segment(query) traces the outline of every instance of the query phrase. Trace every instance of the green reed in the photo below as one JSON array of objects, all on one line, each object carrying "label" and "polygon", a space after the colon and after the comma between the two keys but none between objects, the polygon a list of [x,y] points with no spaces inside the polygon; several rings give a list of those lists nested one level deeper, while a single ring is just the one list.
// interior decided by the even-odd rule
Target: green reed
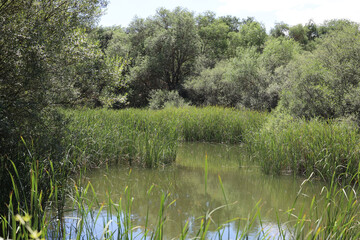
[{"label": "green reed", "polygon": [[360,154],[360,135],[357,127],[345,122],[332,120],[326,121],[317,119],[307,120],[297,119],[286,116],[282,119],[274,118],[270,118],[260,131],[248,136],[247,145],[252,157],[258,161],[263,171],[267,173],[280,174],[284,172],[290,172],[301,175],[308,176],[313,173],[320,178],[330,183],[333,173],[338,180],[346,184],[354,181],[358,181]]},{"label": "green reed", "polygon": [[79,161],[85,165],[98,165],[103,162],[112,161],[128,162],[129,164],[138,163],[148,167],[155,167],[159,165],[171,162],[175,160],[178,137],[174,120],[169,118],[164,118],[158,114],[153,114],[149,111],[145,110],[137,110],[133,109],[117,111],[101,109],[103,110],[89,110],[65,111],[71,118],[70,131],[66,142],[72,147],[72,155],[77,156]]},{"label": "green reed", "polygon": [[[286,224],[282,225],[278,225],[287,231],[282,231],[281,238],[288,239],[359,239],[360,235],[360,205],[357,193],[359,193],[359,186],[352,186],[348,185],[340,187],[336,179],[334,174],[329,185],[324,187],[319,197],[314,196],[310,205],[311,206],[304,206],[296,216],[292,208],[284,214],[288,214],[288,220]],[[300,188],[299,194],[301,194],[301,190]]]},{"label": "green reed", "polygon": [[266,119],[267,113],[248,110],[239,110],[230,108],[212,107],[199,108],[189,107],[188,108],[163,110],[166,112],[172,112],[179,121],[179,133],[185,141],[200,141],[224,143],[239,143],[243,141],[246,134],[258,130],[265,121]]},{"label": "green reed", "polygon": [[266,114],[252,111],[242,111],[217,107],[210,107],[202,108],[188,107],[186,108],[169,108],[157,111],[144,109],[108,110],[103,109],[99,110],[66,110],[65,113],[72,119],[68,136],[66,142],[71,148],[71,154],[86,165],[98,164],[111,160],[132,163],[139,163],[149,168],[175,161],[177,144],[180,140],[191,141],[205,141],[216,142],[239,143],[243,140],[245,135],[259,128],[264,121]]}]

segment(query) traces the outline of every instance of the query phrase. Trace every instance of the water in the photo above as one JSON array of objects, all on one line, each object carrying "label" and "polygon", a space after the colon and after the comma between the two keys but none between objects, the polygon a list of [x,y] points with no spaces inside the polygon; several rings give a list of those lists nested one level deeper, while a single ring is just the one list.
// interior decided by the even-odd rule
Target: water
[{"label": "water", "polygon": [[[203,143],[183,143],[179,146],[176,164],[158,169],[131,168],[120,166],[110,166],[106,169],[98,169],[87,172],[82,178],[83,183],[91,182],[100,205],[109,201],[109,194],[114,202],[125,201],[127,193],[133,198],[131,211],[132,227],[137,227],[132,238],[142,238],[147,219],[149,229],[157,225],[161,196],[170,194],[165,204],[173,203],[165,209],[166,221],[164,227],[164,239],[178,238],[186,222],[189,222],[189,237],[195,234],[199,227],[201,218],[212,212],[208,238],[219,239],[219,232],[215,230],[223,223],[231,219],[238,218],[245,219],[256,212],[256,205],[261,206],[260,213],[262,224],[257,220],[254,224],[249,237],[255,239],[260,235],[264,233],[271,237],[276,237],[278,233],[278,225],[277,214],[282,224],[288,220],[286,211],[295,207],[295,214],[302,208],[307,209],[310,205],[313,196],[318,194],[321,190],[321,184],[308,182],[302,185],[299,196],[300,187],[304,179],[287,176],[274,177],[262,174],[257,165],[249,160],[242,148],[237,145],[227,145]],[[109,229],[115,233],[119,229],[117,224],[123,227],[124,223],[117,219],[115,213],[109,216],[109,211],[99,210],[93,207],[93,217],[89,216],[87,220],[88,227],[93,229],[94,236],[100,238],[103,232],[104,226],[109,222]],[[238,221],[233,221],[221,230],[222,237],[228,239],[234,239],[238,231]],[[76,216],[76,212],[71,212],[65,215],[68,231],[74,231],[79,222]],[[204,168],[206,155],[208,163],[207,187],[205,193],[205,172]],[[97,214],[107,220],[94,221]],[[240,219],[240,225],[244,226],[246,221]],[[294,201],[298,194],[298,198],[294,206]],[[220,177],[223,184],[223,189],[220,183]],[[84,239],[90,237],[83,235]]]}]

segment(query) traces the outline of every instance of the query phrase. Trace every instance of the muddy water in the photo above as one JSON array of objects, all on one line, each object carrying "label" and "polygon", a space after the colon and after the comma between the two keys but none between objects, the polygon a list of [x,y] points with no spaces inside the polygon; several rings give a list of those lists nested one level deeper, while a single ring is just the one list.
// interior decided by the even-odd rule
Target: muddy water
[{"label": "muddy water", "polygon": [[[302,185],[304,179],[287,176],[274,177],[262,174],[258,166],[249,159],[241,147],[233,145],[212,144],[206,143],[183,143],[179,146],[176,164],[158,169],[131,168],[120,166],[111,166],[106,169],[98,169],[86,173],[82,180],[91,183],[96,193],[99,203],[108,201],[110,195],[114,202],[122,201],[124,203],[129,195],[133,200],[131,210],[132,227],[138,226],[134,232],[133,238],[143,238],[145,224],[151,229],[157,224],[160,205],[161,195],[169,196],[166,200],[166,205],[173,203],[165,209],[164,215],[166,219],[164,227],[164,239],[178,238],[187,221],[189,228],[189,237],[194,236],[198,230],[202,218],[207,215],[211,221],[208,238],[219,238],[234,239],[241,231],[246,222],[244,219],[260,210],[261,223],[256,219],[248,239],[255,239],[263,234],[275,237],[278,233],[278,220],[283,223],[287,222],[289,216],[284,212],[295,207],[295,214],[302,208],[307,209],[310,205],[313,196],[321,192],[321,184],[308,182]],[[103,209],[100,214],[114,221],[109,226],[112,232],[116,232],[119,225],[114,213],[109,218],[109,212]],[[98,221],[93,227],[96,234],[101,234],[106,221]],[[215,230],[223,223],[233,218],[241,218],[228,224],[220,232]],[[205,172],[205,158],[208,164],[207,178]],[[297,202],[293,203],[298,195]]]}]

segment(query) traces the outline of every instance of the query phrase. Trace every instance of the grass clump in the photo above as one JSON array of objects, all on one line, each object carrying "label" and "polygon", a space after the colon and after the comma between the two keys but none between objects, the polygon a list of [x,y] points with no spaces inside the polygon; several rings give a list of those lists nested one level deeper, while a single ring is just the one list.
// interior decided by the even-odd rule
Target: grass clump
[{"label": "grass clump", "polygon": [[360,137],[357,127],[344,121],[328,120],[328,121],[317,119],[307,120],[296,118],[283,114],[271,116],[266,124],[256,133],[248,136],[247,143],[252,156],[260,163],[262,170],[266,173],[278,174],[290,171],[297,174],[308,176],[313,173],[317,176],[329,182],[334,174],[337,179],[347,183],[352,182],[354,177],[358,176],[360,155]]},{"label": "grass clump", "polygon": [[[291,209],[286,212],[288,216],[288,221],[284,224],[278,223],[280,231],[280,235],[282,239],[359,239],[360,235],[360,217],[359,213],[360,207],[357,194],[360,191],[359,186],[353,185],[355,186],[348,185],[340,187],[334,173],[329,185],[323,187],[321,193],[318,197],[314,196],[310,205],[311,206],[303,206],[297,214],[293,211],[296,209]],[[302,187],[306,181],[310,180],[311,176],[305,180],[301,186],[298,195],[302,194]]]},{"label": "grass clump", "polygon": [[98,165],[106,161],[117,161],[128,162],[129,164],[138,163],[147,167],[153,167],[175,161],[178,136],[175,125],[172,119],[164,118],[158,114],[154,114],[149,110],[142,110],[130,109],[118,111],[102,109],[103,110],[86,110],[76,110],[66,111],[67,114],[71,116],[70,133],[67,140],[72,147],[72,153],[86,165],[93,164]]},{"label": "grass clump", "polygon": [[238,110],[233,108],[211,107],[198,108],[194,107],[188,107],[188,108],[164,110],[167,111],[173,111],[175,117],[179,119],[179,133],[184,141],[200,141],[224,143],[239,143],[243,141],[245,135],[253,131],[257,131],[265,121],[267,114],[255,111],[247,110]]}]

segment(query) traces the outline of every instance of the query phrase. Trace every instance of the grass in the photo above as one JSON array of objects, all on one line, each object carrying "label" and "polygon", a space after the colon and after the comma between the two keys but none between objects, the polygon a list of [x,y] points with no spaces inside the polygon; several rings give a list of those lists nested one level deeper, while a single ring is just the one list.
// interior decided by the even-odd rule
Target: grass
[{"label": "grass", "polygon": [[81,160],[84,165],[98,165],[104,162],[111,161],[133,163],[137,163],[150,168],[173,162],[176,156],[177,143],[182,140],[187,141],[199,141],[233,143],[239,143],[243,140],[245,135],[259,128],[264,121],[266,114],[253,111],[239,110],[214,107],[199,108],[189,107],[181,109],[171,108],[156,111],[152,110],[128,109],[119,111],[102,109],[98,110],[65,110],[66,115],[72,119],[68,136],[66,142],[71,148],[73,159]]},{"label": "grass", "polygon": [[172,112],[173,116],[179,119],[180,124],[179,125],[180,130],[179,133],[185,141],[201,141],[223,143],[240,143],[244,140],[245,136],[251,132],[258,130],[266,120],[267,113],[247,110],[238,110],[229,108],[213,107],[198,108],[192,107],[187,107],[189,108],[162,110],[165,112]]},{"label": "grass", "polygon": [[71,147],[71,155],[78,161],[85,165],[99,165],[104,162],[110,161],[121,162],[125,162],[131,165],[137,163],[149,168],[154,167],[175,161],[178,138],[178,133],[176,128],[176,124],[173,119],[165,118],[159,114],[152,114],[146,110],[137,110],[133,109],[129,110],[115,111],[103,109],[101,110],[69,110],[65,112],[72,120],[70,126],[70,133],[66,141]]},{"label": "grass", "polygon": [[248,136],[247,145],[252,157],[258,162],[265,173],[280,174],[284,172],[290,172],[307,177],[314,173],[319,178],[327,182],[330,182],[334,174],[337,180],[345,184],[344,185],[359,181],[360,145],[360,135],[357,127],[346,122],[331,120],[327,121],[316,119],[308,120],[298,119],[282,115],[281,116],[270,117],[268,122],[262,127],[260,131]]}]

